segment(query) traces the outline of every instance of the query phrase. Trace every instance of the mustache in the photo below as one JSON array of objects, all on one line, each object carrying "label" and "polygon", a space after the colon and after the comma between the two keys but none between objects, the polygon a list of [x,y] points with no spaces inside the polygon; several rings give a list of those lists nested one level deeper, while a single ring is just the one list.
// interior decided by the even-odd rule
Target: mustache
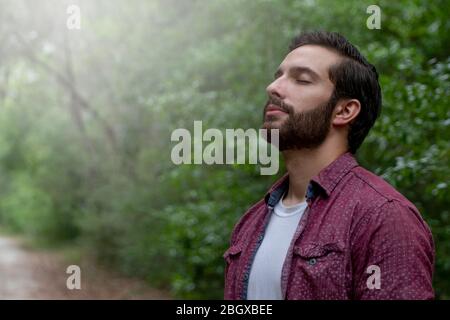
[{"label": "mustache", "polygon": [[274,105],[281,109],[283,111],[289,114],[292,114],[293,110],[293,107],[285,103],[280,99],[274,96],[269,96],[269,98],[265,106],[264,111],[265,112],[270,104]]}]

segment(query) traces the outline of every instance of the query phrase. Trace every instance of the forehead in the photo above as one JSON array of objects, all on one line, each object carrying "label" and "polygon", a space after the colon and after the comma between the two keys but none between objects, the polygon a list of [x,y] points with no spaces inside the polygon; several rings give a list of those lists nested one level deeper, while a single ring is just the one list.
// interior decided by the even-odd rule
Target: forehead
[{"label": "forehead", "polygon": [[328,71],[331,66],[338,63],[342,60],[341,56],[337,53],[330,49],[326,48],[316,45],[305,45],[295,49],[288,54],[285,58],[280,65],[280,69],[286,71],[291,68],[299,66],[309,68],[316,72],[320,77],[324,79],[328,79]]}]

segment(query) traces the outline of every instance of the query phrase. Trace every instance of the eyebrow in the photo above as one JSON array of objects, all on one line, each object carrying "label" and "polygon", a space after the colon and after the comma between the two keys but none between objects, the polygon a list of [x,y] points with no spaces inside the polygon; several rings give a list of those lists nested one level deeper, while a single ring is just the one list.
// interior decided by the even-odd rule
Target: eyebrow
[{"label": "eyebrow", "polygon": [[[316,72],[311,69],[307,67],[301,66],[297,66],[289,69],[289,73],[294,74],[300,74],[305,73],[310,75],[314,80],[319,79],[320,79],[320,77]],[[280,76],[283,72],[281,68],[278,68],[274,75],[274,78],[276,78]]]}]

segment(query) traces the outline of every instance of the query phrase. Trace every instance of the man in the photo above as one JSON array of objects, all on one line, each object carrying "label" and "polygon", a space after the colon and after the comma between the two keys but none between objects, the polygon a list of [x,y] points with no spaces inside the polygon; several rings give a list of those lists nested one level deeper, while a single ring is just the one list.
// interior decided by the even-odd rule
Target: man
[{"label": "man", "polygon": [[431,232],[414,205],[382,179],[358,165],[354,156],[379,114],[381,107],[381,93],[376,70],[347,39],[336,33],[312,32],[302,34],[293,39],[289,52],[276,72],[274,81],[267,87],[268,101],[264,109],[264,129],[279,129],[279,148],[285,160],[287,173],[271,187],[263,199],[250,208],[233,229],[230,248],[225,253],[225,299],[433,299],[432,276],[434,265],[434,246]]}]

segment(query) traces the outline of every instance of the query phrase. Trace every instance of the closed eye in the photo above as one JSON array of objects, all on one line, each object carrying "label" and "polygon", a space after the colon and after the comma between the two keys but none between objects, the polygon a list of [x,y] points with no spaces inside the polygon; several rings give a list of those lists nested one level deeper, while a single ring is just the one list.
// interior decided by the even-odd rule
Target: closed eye
[{"label": "closed eye", "polygon": [[304,84],[311,84],[311,82],[306,80],[296,80],[297,83]]}]

